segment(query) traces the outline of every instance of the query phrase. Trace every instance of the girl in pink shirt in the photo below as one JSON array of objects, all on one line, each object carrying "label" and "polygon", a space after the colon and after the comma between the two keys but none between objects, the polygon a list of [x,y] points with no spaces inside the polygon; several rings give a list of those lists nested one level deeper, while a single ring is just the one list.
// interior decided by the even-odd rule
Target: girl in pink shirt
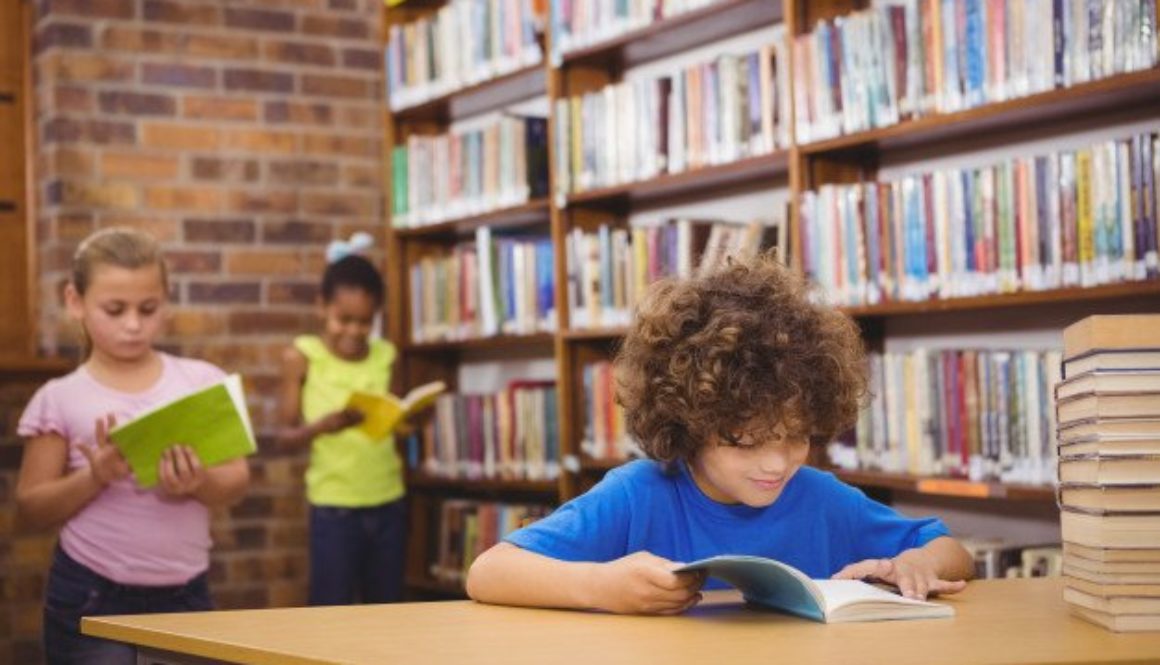
[{"label": "girl in pink shirt", "polygon": [[145,233],[115,227],[97,232],[82,242],[74,257],[72,278],[65,294],[68,314],[81,325],[90,346],[88,358],[78,369],[39,388],[19,422],[18,433],[27,440],[16,490],[19,513],[24,523],[42,528],[61,526],[60,539],[49,576],[44,615],[45,650],[49,665],[80,663],[135,663],[132,648],[79,634],[81,616],[182,611],[212,609],[205,573],[209,564],[209,507],[232,504],[243,496],[249,481],[249,469],[243,458],[205,468],[177,431],[159,466],[160,484],[146,491],[137,486],[123,457],[107,439],[108,430],[153,407],[220,381],[224,373],[211,364],[158,352],[153,345],[163,326],[168,290],[166,267],[158,244]]}]

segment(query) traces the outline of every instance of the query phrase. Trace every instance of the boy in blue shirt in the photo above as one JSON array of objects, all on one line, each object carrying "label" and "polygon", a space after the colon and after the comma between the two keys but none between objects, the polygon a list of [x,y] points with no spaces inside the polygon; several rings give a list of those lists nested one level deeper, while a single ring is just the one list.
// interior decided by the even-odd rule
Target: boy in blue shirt
[{"label": "boy in blue shirt", "polygon": [[757,555],[787,562],[813,577],[872,578],[896,585],[904,595],[917,598],[960,591],[973,573],[973,561],[938,519],[908,519],[827,473],[805,466],[812,442],[823,443],[855,423],[867,386],[863,346],[854,322],[836,310],[811,302],[802,279],[769,257],[756,257],[695,279],[662,281],[649,290],[617,358],[618,398],[624,407],[627,427],[650,459],[631,462],[609,472],[599,484],[539,522],[518,531],[476,559],[469,572],[466,591],[476,601],[512,605],[592,609],[623,613],[677,614],[698,603],[704,578],[697,574],[672,572],[679,563],[721,554]]}]

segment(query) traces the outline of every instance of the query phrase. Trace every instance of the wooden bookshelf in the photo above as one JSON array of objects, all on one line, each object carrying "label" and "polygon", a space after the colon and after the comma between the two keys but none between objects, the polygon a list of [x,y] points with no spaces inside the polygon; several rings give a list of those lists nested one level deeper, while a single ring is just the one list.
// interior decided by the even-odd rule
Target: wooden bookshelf
[{"label": "wooden bookshelf", "polygon": [[503,335],[454,341],[443,341],[408,343],[402,345],[402,350],[406,352],[427,354],[434,353],[445,353],[455,351],[486,350],[500,350],[516,347],[539,346],[548,346],[554,342],[554,335],[547,333],[528,335]]},{"label": "wooden bookshelf", "polygon": [[988,141],[1017,139],[1032,132],[1042,131],[1045,127],[1071,119],[1101,115],[1127,117],[1137,117],[1142,109],[1156,109],[1160,104],[1160,68],[1132,72],[956,112],[935,114],[889,126],[804,144],[797,147],[803,155],[811,156],[873,148],[883,152],[923,146],[927,147],[963,139],[976,142],[985,137]]},{"label": "wooden bookshelf", "polygon": [[620,70],[669,56],[765,25],[770,25],[781,19],[781,4],[768,0],[719,0],[697,9],[655,21],[644,27],[624,33],[603,41],[565,52],[556,64],[562,67],[583,66]]},{"label": "wooden bookshelf", "polygon": [[544,94],[545,88],[545,73],[542,64],[524,68],[441,95],[391,113],[395,122],[446,124],[455,118],[505,107],[513,103]]},{"label": "wooden bookshelf", "polygon": [[674,174],[666,174],[647,180],[595,189],[568,195],[566,207],[588,207],[619,211],[642,205],[671,204],[720,196],[736,191],[758,187],[767,187],[777,178],[788,174],[788,152],[776,151],[769,154],[743,159],[735,162],[701,168]]},{"label": "wooden bookshelf", "polygon": [[547,199],[537,199],[519,205],[503,208],[474,215],[451,219],[432,224],[397,229],[396,234],[403,238],[443,239],[448,238],[459,238],[469,236],[482,226],[508,230],[527,228],[542,224],[547,224],[549,220],[549,203]]},{"label": "wooden bookshelf", "polygon": [[1160,280],[1140,281],[1085,287],[1079,287],[1038,291],[1028,291],[972,297],[936,299],[921,301],[903,301],[864,306],[841,308],[853,318],[875,318],[916,315],[943,312],[1003,309],[1042,305],[1046,306],[1067,303],[1087,303],[1105,300],[1128,299],[1143,299],[1154,303],[1160,308]]},{"label": "wooden bookshelf", "polygon": [[[407,273],[402,249],[407,243],[451,246],[483,226],[540,231],[546,218],[557,260],[554,273],[558,326],[555,334],[402,345],[404,354],[414,356],[416,366],[399,375],[412,385],[431,378],[424,373],[434,371],[451,378],[461,362],[459,351],[480,350],[496,355],[531,347],[556,360],[561,454],[580,459],[579,471],[563,471],[560,480],[526,486],[499,481],[467,481],[410,476],[411,487],[428,498],[456,496],[522,497],[533,493],[550,503],[571,498],[588,482],[622,462],[588,459],[579,451],[584,425],[582,370],[587,363],[611,357],[626,328],[572,329],[567,304],[567,272],[562,260],[566,236],[574,228],[591,229],[602,224],[623,229],[629,214],[649,208],[713,200],[731,194],[787,187],[794,207],[805,192],[823,185],[875,180],[882,162],[943,155],[1144,119],[1160,122],[1160,68],[1119,75],[956,112],[935,114],[887,127],[789,147],[773,153],[646,180],[595,189],[420,228],[387,230],[392,338],[406,340]],[[868,6],[864,0],[720,0],[713,4],[553,57],[551,34],[544,37],[545,64],[386,116],[388,146],[419,124],[429,133],[452,119],[526,98],[528,89],[543,92],[552,101],[594,91],[623,78],[627,68],[708,45],[721,38],[781,21],[791,37],[805,33],[818,22]],[[916,302],[893,302],[842,309],[860,322],[871,343],[886,332],[889,321],[939,313],[970,312],[980,315],[1034,306],[1044,311],[1077,305],[1115,304],[1160,306],[1160,280]],[[867,471],[838,471],[842,480],[868,488],[935,496],[956,496],[994,502],[1053,502],[1053,488]],[[555,168],[556,125],[550,120],[549,168]],[[799,241],[797,210],[790,217],[791,243]],[[789,112],[800,81],[791,81]],[[496,100],[490,107],[479,101],[484,97]],[[794,72],[791,48],[787,72]]]},{"label": "wooden bookshelf", "polygon": [[412,472],[407,477],[408,487],[421,490],[436,491],[454,490],[458,492],[480,495],[508,494],[513,493],[537,495],[554,495],[558,490],[557,480],[493,479],[469,479],[434,476],[422,473]]}]

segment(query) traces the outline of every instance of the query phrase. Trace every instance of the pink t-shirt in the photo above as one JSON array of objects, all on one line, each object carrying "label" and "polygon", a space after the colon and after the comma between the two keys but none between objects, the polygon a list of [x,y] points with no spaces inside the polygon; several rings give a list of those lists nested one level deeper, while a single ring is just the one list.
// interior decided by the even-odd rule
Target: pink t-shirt
[{"label": "pink t-shirt", "polygon": [[[68,520],[61,532],[60,545],[69,556],[107,578],[122,584],[165,586],[185,583],[208,568],[210,544],[208,508],[194,499],[165,499],[157,488],[141,490],[131,476],[114,482]],[[95,421],[109,412],[122,424],[148,409],[220,381],[226,375],[211,363],[161,354],[163,370],[156,384],[141,393],[123,393],[99,383],[84,366],[39,388],[22,415],[17,429],[19,436],[28,437],[57,432],[68,442],[68,471],[89,465],[79,445],[94,445]],[[180,432],[174,432],[174,443],[180,443]]]}]

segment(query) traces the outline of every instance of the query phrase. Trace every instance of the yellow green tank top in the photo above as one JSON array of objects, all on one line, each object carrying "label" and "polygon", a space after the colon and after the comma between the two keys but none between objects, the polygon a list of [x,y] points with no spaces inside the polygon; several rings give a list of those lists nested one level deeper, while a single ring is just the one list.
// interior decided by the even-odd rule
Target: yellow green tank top
[{"label": "yellow green tank top", "polygon": [[[361,507],[380,505],[400,498],[404,493],[402,466],[392,435],[375,441],[355,426],[336,433],[315,437],[305,478],[309,503],[320,506]],[[302,336],[295,339],[294,346],[309,360],[302,391],[301,407],[304,422],[311,422],[344,407],[352,391],[385,392],[389,387],[391,366],[396,356],[396,349],[390,342],[371,338],[367,357],[358,361],[347,361],[332,354],[318,336]]]}]

